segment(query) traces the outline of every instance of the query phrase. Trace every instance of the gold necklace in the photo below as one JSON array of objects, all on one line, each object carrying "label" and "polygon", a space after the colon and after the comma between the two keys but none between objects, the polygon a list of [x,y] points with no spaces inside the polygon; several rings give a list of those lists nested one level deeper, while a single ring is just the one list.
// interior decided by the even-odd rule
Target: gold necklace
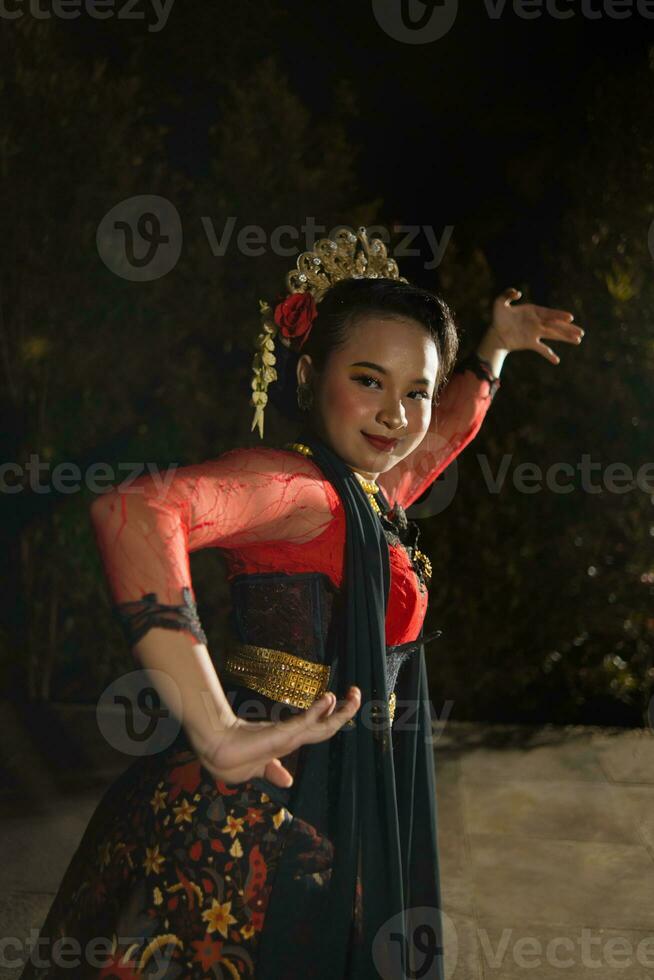
[{"label": "gold necklace", "polygon": [[[382,512],[374,495],[379,492],[379,488],[376,482],[367,480],[354,470],[352,471],[360,483],[366,494],[374,511],[381,516]],[[413,548],[413,552],[414,560],[418,563],[421,568],[422,574],[426,582],[430,581],[432,574],[432,568],[430,560],[426,554],[417,548]],[[313,455],[311,448],[305,444],[292,442],[285,444],[284,448],[295,450],[307,456]]]},{"label": "gold necklace", "polygon": [[[365,492],[373,509],[377,514],[381,515],[381,509],[374,495],[380,492],[380,489],[374,481],[370,481],[361,476],[357,471],[352,470]],[[307,456],[313,455],[311,448],[305,444],[292,442],[294,443],[286,443],[284,448],[293,449],[298,451]]]}]

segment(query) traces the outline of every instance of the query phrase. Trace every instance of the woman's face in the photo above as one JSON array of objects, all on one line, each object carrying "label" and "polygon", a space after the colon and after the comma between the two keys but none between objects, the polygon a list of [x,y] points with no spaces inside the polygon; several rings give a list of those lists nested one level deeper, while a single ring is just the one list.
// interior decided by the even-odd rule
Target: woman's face
[{"label": "woman's face", "polygon": [[[301,355],[297,368],[298,382],[309,382],[314,392],[313,424],[319,436],[353,469],[368,479],[374,479],[400,462],[421,442],[429,426],[438,367],[438,357],[435,344],[424,326],[415,320],[371,314],[360,317],[351,328],[345,345],[331,353],[321,374],[313,370],[310,355]],[[385,448],[370,442],[366,436],[377,436],[396,441]]]}]

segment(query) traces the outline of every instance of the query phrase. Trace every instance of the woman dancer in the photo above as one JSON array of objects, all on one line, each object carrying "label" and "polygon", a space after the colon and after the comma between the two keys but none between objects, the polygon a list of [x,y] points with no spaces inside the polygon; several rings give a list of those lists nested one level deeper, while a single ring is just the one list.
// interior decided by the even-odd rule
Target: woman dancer
[{"label": "woman dancer", "polygon": [[[104,793],[66,873],[41,933],[50,955],[27,965],[22,979],[65,977],[123,978],[367,978],[444,975],[435,788],[425,659],[422,633],[431,565],[417,546],[418,528],[404,513],[477,433],[497,387],[503,359],[510,350],[530,348],[558,362],[542,337],[578,344],[582,334],[569,313],[528,305],[513,307],[514,290],[497,299],[492,323],[476,353],[457,367],[435,410],[438,393],[453,367],[458,341],[450,310],[436,295],[406,283],[380,241],[369,243],[364,229],[318,243],[288,276],[289,295],[272,310],[264,303],[254,371],[252,403],[261,436],[268,387],[281,406],[291,378],[304,424],[293,444],[230,450],[215,459],[177,470],[165,488],[142,476],[127,494],[114,490],[93,502],[92,517],[113,600],[130,646],[168,705],[178,704],[179,731],[166,749],[141,757]],[[216,671],[197,612],[187,554],[204,547],[219,547],[226,556],[232,595],[231,638]],[[71,942],[79,954],[71,974]]]}]

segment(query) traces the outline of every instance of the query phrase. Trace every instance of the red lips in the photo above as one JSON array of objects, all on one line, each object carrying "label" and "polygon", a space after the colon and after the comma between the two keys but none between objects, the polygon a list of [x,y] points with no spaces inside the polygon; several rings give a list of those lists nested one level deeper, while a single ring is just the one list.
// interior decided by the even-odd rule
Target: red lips
[{"label": "red lips", "polygon": [[374,445],[378,448],[387,449],[392,449],[397,444],[398,440],[396,439],[388,439],[376,436],[372,436],[364,432],[361,433]]}]

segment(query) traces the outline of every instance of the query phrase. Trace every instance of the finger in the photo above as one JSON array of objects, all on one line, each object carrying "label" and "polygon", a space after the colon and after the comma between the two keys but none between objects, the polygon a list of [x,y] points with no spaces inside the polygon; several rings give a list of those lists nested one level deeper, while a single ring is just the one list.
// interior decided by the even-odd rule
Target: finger
[{"label": "finger", "polygon": [[336,698],[332,692],[327,692],[305,711],[283,720],[270,723],[253,723],[240,731],[238,745],[238,765],[257,764],[265,766],[271,757],[284,757],[306,742],[315,741],[331,737],[357,709],[358,703],[352,706],[351,700],[341,709],[335,711]]},{"label": "finger", "polygon": [[361,701],[361,691],[357,688],[351,687],[345,698],[338,701],[334,698],[334,702],[327,711],[318,716],[317,719],[311,717],[310,711],[306,713],[303,725],[298,736],[302,739],[301,743],[321,741],[331,737],[349,720],[350,720],[359,708]]},{"label": "finger", "polygon": [[513,287],[509,287],[502,293],[500,298],[504,301],[504,305],[507,306],[512,302],[518,299],[522,296],[522,292],[518,290]]},{"label": "finger", "polygon": [[[248,723],[239,718],[233,728],[223,734],[225,739],[230,738],[234,741],[230,748],[230,768],[257,765],[265,766],[271,757],[285,756],[293,748],[291,736],[296,729],[297,723],[307,715],[307,711],[282,721],[268,719]],[[331,713],[336,701],[334,693],[329,692],[311,706],[310,710],[314,717],[319,717],[321,713]],[[214,757],[219,758],[218,744],[214,749]]]},{"label": "finger", "polygon": [[293,777],[289,770],[284,766],[279,758],[274,758],[268,761],[264,770],[264,777],[274,784],[283,788],[289,788],[293,783]]},{"label": "finger", "polygon": [[579,326],[559,323],[550,323],[542,326],[541,331],[541,336],[545,336],[551,339],[561,340],[568,343],[580,343],[585,332]]},{"label": "finger", "polygon": [[301,745],[325,740],[333,736],[356,712],[360,708],[361,693],[358,688],[352,688],[338,709],[332,703],[327,707],[321,705],[319,700],[302,714],[280,723],[274,733],[275,745],[278,738],[282,747],[274,753],[283,756]]},{"label": "finger", "polygon": [[326,709],[322,714],[323,717],[327,717],[333,713],[337,703],[337,700],[333,692],[326,692],[329,696],[328,705]]},{"label": "finger", "polygon": [[274,722],[269,726],[258,723],[241,730],[238,746],[238,765],[255,764],[266,765],[271,757],[284,757],[303,744],[324,740],[335,734],[358,709],[360,697],[349,697],[341,708],[334,710],[336,700],[333,692],[328,692],[303,712],[283,720]]},{"label": "finger", "polygon": [[537,314],[543,319],[556,319],[568,323],[574,320],[574,314],[568,311],[561,310],[539,306],[535,306],[534,308]]},{"label": "finger", "polygon": [[534,349],[552,363],[556,364],[560,364],[560,359],[552,349],[538,340]]}]

